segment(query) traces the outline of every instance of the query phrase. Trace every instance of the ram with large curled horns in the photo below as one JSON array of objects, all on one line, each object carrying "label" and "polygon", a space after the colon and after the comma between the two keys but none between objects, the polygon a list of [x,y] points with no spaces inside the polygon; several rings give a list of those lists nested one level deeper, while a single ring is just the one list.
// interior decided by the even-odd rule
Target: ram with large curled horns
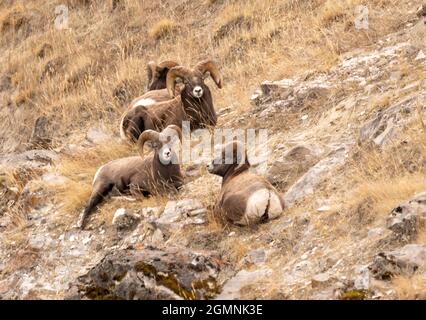
[{"label": "ram with large curled horns", "polygon": [[[140,136],[137,142],[137,146],[140,156],[128,157],[114,160],[106,164],[99,168],[94,177],[91,196],[86,207],[82,213],[77,224],[78,227],[84,228],[89,214],[109,195],[116,193],[120,194],[131,190],[139,192],[146,196],[150,195],[167,194],[171,192],[176,192],[183,184],[183,177],[180,167],[177,155],[173,147],[178,139],[181,140],[181,132],[180,128],[174,125],[170,125],[161,132],[150,130],[144,131]],[[144,154],[144,145],[149,143],[154,152],[145,157]]]},{"label": "ram with large curled horns", "polygon": [[[192,130],[208,127],[214,127],[217,122],[217,116],[213,105],[213,101],[211,91],[204,81],[207,77],[211,76],[218,88],[222,88],[222,78],[218,68],[212,60],[208,60],[199,63],[192,69],[181,66],[174,67],[168,72],[166,81],[167,87],[171,100],[163,102],[156,103],[148,107],[144,106],[137,106],[126,112],[122,119],[120,126],[121,137],[135,142],[143,131],[150,129],[159,130],[169,125],[178,125],[181,129],[183,121],[189,121]],[[175,88],[177,83],[183,85],[183,87],[177,96]]]}]

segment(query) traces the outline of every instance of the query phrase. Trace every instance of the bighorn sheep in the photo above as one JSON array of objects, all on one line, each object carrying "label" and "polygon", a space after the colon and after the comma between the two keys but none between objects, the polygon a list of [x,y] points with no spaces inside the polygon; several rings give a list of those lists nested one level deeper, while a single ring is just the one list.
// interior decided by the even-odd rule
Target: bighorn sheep
[{"label": "bighorn sheep", "polygon": [[167,75],[170,69],[179,65],[177,62],[171,60],[163,61],[157,65],[154,61],[150,61],[147,65],[147,71],[148,79],[147,86],[148,92],[134,99],[128,106],[128,110],[138,106],[149,106],[156,103],[169,100],[171,99],[166,88],[166,83]]},{"label": "bighorn sheep", "polygon": [[[77,224],[79,228],[84,228],[87,217],[93,210],[111,191],[120,193],[131,190],[135,190],[140,192],[145,196],[153,194],[164,194],[168,192],[174,192],[180,188],[183,184],[183,177],[176,154],[172,148],[177,136],[181,139],[182,134],[179,127],[172,125],[164,129],[161,133],[151,130],[144,131],[140,136],[137,142],[137,145],[140,156],[136,156],[118,159],[112,161],[99,168],[94,177],[92,191],[88,204],[84,210]],[[144,157],[143,149],[145,142],[149,142],[154,151],[151,155]]]},{"label": "bighorn sheep", "polygon": [[281,215],[285,207],[283,198],[273,186],[264,178],[249,172],[250,164],[247,158],[247,154],[243,150],[244,147],[242,143],[234,141],[221,147],[221,152],[220,156],[214,159],[207,167],[209,172],[222,177],[222,187],[214,209],[214,213],[238,225],[249,225],[276,218]]},{"label": "bighorn sheep", "polygon": [[[192,130],[209,126],[215,126],[217,122],[217,116],[213,106],[212,96],[210,90],[204,81],[208,76],[211,76],[218,88],[222,88],[222,79],[219,71],[215,63],[211,59],[197,64],[192,70],[182,66],[173,67],[167,74],[167,90],[172,100],[152,104],[149,108],[144,106],[137,106],[126,112],[122,119],[120,126],[120,132],[122,137],[136,141],[140,133],[148,129],[161,129],[172,124],[182,127],[182,121],[189,121]],[[176,95],[176,85],[178,81],[183,84],[180,95]]]},{"label": "bighorn sheep", "polygon": [[155,90],[166,89],[166,78],[168,73],[170,69],[179,65],[176,61],[168,60],[163,61],[157,65],[154,61],[150,61],[147,65],[147,69],[148,81],[147,87],[148,91]]}]

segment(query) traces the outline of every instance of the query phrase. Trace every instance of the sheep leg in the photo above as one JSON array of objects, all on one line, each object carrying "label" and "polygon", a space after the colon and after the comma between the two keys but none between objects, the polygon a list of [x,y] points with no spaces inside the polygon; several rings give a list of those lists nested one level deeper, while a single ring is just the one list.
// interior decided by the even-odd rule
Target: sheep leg
[{"label": "sheep leg", "polygon": [[77,223],[77,227],[81,229],[84,229],[86,222],[87,218],[97,205],[103,201],[103,200],[113,188],[114,184],[107,184],[98,189],[93,191],[88,204],[82,213],[78,222]]}]

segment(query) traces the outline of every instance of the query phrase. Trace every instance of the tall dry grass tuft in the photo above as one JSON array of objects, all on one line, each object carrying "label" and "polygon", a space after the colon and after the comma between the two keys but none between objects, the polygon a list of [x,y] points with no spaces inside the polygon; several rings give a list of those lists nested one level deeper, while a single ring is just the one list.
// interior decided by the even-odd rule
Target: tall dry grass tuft
[{"label": "tall dry grass tuft", "polygon": [[426,299],[426,275],[424,274],[412,275],[414,276],[408,277],[400,276],[393,279],[392,282],[393,286],[397,293],[398,299],[405,300],[422,300]]},{"label": "tall dry grass tuft", "polygon": [[369,222],[373,221],[377,218],[386,216],[395,207],[400,203],[409,199],[417,193],[426,190],[426,132],[417,118],[414,122],[406,126],[401,133],[404,138],[396,145],[390,147],[390,150],[382,151],[378,148],[372,147],[361,147],[355,154],[349,163],[351,168],[347,178],[354,183],[352,190],[346,198],[346,204],[350,212],[356,216],[360,222]]},{"label": "tall dry grass tuft", "polygon": [[85,149],[79,152],[72,152],[62,157],[58,163],[56,170],[70,181],[63,186],[58,188],[55,199],[61,206],[61,210],[65,212],[74,212],[82,208],[86,203],[89,198],[91,191],[91,186],[93,178],[98,168],[109,161],[127,156],[134,155],[134,154],[129,146],[117,142],[111,143],[100,145],[91,149]]},{"label": "tall dry grass tuft", "polygon": [[164,18],[156,23],[149,31],[149,35],[153,38],[157,40],[159,40],[163,38],[171,36],[176,32],[177,32],[179,28],[177,23],[170,19]]}]

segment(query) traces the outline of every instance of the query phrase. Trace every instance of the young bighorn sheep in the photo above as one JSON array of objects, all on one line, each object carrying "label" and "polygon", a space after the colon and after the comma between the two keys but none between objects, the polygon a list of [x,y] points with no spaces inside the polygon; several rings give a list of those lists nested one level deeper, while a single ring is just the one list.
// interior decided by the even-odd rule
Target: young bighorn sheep
[{"label": "young bighorn sheep", "polygon": [[282,195],[264,178],[249,172],[250,164],[247,158],[247,154],[243,151],[244,145],[236,140],[221,147],[221,152],[220,156],[214,159],[207,167],[209,172],[222,177],[222,187],[214,209],[215,214],[227,219],[233,223],[241,225],[249,225],[276,218],[281,215],[284,209],[284,201]]},{"label": "young bighorn sheep", "polygon": [[[92,192],[88,204],[84,210],[77,224],[79,228],[84,228],[87,217],[94,209],[111,192],[120,193],[132,190],[140,192],[145,196],[175,192],[183,185],[183,177],[176,154],[172,148],[173,144],[178,136],[180,140],[182,134],[179,127],[172,125],[164,129],[161,133],[152,130],[148,130],[142,133],[137,141],[137,145],[140,156],[136,156],[118,159],[112,161],[99,168],[94,177]],[[145,158],[143,150],[145,142],[149,142],[154,152]]]},{"label": "young bighorn sheep", "polygon": [[[173,67],[167,74],[167,90],[172,100],[156,103],[148,107],[142,106],[138,106],[126,112],[121,121],[120,130],[122,138],[126,137],[135,142],[140,133],[148,129],[161,129],[172,124],[182,127],[182,121],[190,121],[191,130],[217,125],[217,116],[213,106],[213,99],[209,87],[203,82],[207,77],[211,76],[218,88],[222,88],[222,79],[219,71],[215,63],[209,60],[198,63],[192,70],[182,66]],[[183,84],[180,95],[176,95],[176,86],[177,82]]]}]

